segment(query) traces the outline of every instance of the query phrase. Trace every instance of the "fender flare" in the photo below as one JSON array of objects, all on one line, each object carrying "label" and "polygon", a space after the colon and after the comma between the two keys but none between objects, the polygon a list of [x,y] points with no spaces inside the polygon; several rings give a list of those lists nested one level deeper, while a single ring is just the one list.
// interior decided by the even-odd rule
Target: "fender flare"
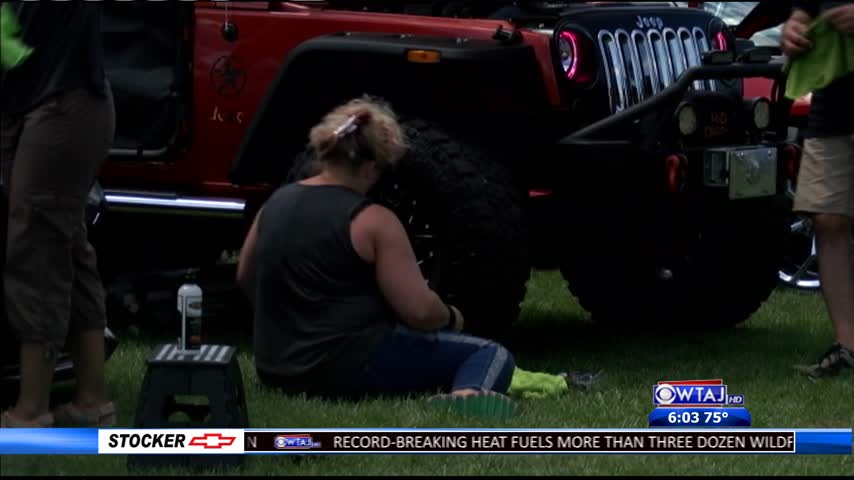
[{"label": "fender flare", "polygon": [[[391,102],[396,110],[416,111],[424,117],[426,108],[446,115],[451,107],[457,117],[463,110],[482,111],[483,106],[496,104],[493,97],[497,91],[503,96],[500,103],[526,109],[547,108],[548,102],[537,58],[532,47],[523,44],[507,45],[495,41],[378,33],[338,33],[310,39],[291,51],[268,90],[250,124],[232,163],[228,178],[235,184],[275,183],[283,180],[295,155],[304,148],[308,130],[321,119],[322,115],[339,104],[367,93],[378,95]],[[411,50],[439,51],[440,59],[437,63],[408,62],[406,53]],[[437,105],[436,99],[444,101],[444,105]]]}]

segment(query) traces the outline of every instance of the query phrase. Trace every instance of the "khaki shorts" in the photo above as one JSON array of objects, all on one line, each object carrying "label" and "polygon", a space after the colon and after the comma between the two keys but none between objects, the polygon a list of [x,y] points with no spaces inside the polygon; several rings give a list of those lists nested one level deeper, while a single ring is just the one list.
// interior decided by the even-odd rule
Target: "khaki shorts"
[{"label": "khaki shorts", "polygon": [[809,213],[839,214],[854,218],[854,135],[811,139],[805,141],[803,156],[800,168],[794,206],[795,211]]}]

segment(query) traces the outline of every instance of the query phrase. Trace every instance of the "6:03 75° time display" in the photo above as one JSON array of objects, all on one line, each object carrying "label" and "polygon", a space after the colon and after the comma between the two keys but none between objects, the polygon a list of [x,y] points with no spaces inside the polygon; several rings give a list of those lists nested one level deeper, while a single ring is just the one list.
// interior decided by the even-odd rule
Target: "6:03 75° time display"
[{"label": "6:03 75\u00b0 time display", "polygon": [[750,415],[745,408],[722,408],[656,408],[650,415],[650,427],[749,427],[751,423]]}]

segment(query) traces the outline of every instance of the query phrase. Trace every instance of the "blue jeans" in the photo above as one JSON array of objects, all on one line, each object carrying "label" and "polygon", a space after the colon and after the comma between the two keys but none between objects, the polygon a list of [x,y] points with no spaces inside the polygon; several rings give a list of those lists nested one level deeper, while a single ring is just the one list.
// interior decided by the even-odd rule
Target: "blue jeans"
[{"label": "blue jeans", "polygon": [[505,393],[509,387],[515,366],[514,359],[508,350],[496,342],[467,335],[447,332],[422,332],[399,324],[393,331],[388,334],[376,348],[364,367],[358,370],[343,387],[346,393],[356,395],[390,395],[459,390],[467,388]]}]

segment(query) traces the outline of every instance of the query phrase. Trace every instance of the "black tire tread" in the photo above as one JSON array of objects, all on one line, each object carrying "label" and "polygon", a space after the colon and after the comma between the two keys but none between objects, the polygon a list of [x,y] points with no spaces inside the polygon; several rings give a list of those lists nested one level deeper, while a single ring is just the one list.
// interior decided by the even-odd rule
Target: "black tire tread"
[{"label": "black tire tread", "polygon": [[777,286],[785,223],[773,215],[765,217],[733,214],[710,219],[704,225],[690,266],[674,273],[673,280],[659,281],[649,274],[653,268],[651,251],[633,247],[631,229],[623,229],[618,225],[605,226],[600,224],[588,228],[600,230],[587,241],[575,242],[566,253],[561,265],[561,271],[570,291],[595,319],[604,323],[639,328],[713,329],[731,327],[743,322],[760,308]]},{"label": "black tire tread", "polygon": [[[391,178],[378,184],[369,195],[379,203],[391,206],[387,200],[393,195],[392,187],[395,182],[417,200],[430,200],[428,209],[441,224],[443,258],[439,284],[436,289],[443,299],[459,308],[465,317],[466,332],[497,338],[506,335],[510,326],[518,317],[530,272],[528,229],[525,218],[522,192],[515,184],[509,171],[493,152],[450,134],[434,123],[416,118],[401,120],[409,146],[407,154],[400,160]],[[305,177],[313,158],[311,153],[306,151],[299,155],[288,177],[289,182]]]},{"label": "black tire tread", "polygon": [[519,314],[520,304],[525,296],[530,267],[528,230],[523,209],[523,192],[515,186],[511,174],[494,153],[452,136],[430,122],[414,119],[403,123],[411,149],[399,169],[402,176],[418,189],[420,198],[433,198],[449,220],[446,225],[445,236],[452,263],[457,262],[449,272],[443,272],[439,288],[440,295],[458,306],[465,315],[467,331],[494,337],[504,336]]}]

